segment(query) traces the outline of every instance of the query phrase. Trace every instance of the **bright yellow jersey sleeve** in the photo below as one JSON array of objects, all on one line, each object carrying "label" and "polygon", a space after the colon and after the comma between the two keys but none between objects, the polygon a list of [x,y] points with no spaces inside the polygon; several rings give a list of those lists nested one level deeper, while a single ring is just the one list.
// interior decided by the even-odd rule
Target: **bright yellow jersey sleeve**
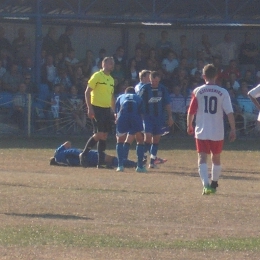
[{"label": "bright yellow jersey sleeve", "polygon": [[108,75],[106,75],[101,69],[101,71],[94,73],[91,77],[88,82],[88,86],[92,89],[91,94],[91,104],[95,106],[106,108],[111,107],[111,104],[112,96],[114,92],[114,80],[112,76]]}]

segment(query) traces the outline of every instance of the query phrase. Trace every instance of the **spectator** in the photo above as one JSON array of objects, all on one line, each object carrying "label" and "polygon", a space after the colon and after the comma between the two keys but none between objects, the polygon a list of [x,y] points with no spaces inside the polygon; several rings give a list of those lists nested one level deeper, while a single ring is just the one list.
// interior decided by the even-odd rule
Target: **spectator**
[{"label": "spectator", "polygon": [[242,129],[243,134],[247,134],[248,132],[248,127],[250,126],[250,122],[256,122],[257,118],[257,114],[255,113],[256,109],[255,105],[253,104],[248,96],[249,89],[246,81],[241,81],[240,91],[240,95],[237,98],[239,106],[241,110],[244,121],[243,131]]},{"label": "spectator", "polygon": [[228,67],[230,60],[236,60],[237,56],[237,47],[236,43],[232,41],[232,38],[230,33],[226,33],[224,36],[224,41],[220,43],[215,47],[214,52],[215,55],[220,55],[220,56],[222,60],[222,65],[224,68]]},{"label": "spectator", "polygon": [[79,61],[75,56],[75,51],[74,49],[70,49],[68,52],[67,58],[66,56],[64,60],[68,73],[68,74],[71,78],[73,77],[73,73],[75,69],[76,68],[81,65]]},{"label": "spectator", "polygon": [[175,85],[174,87],[173,85],[173,90],[171,94],[170,93],[171,104],[170,102],[171,108],[172,116],[174,123],[171,128],[172,133],[176,132],[175,131],[175,126],[177,126],[179,130],[183,133],[187,132],[186,131],[186,102],[185,98],[181,93],[181,88],[179,85]]},{"label": "spectator", "polygon": [[183,49],[188,49],[188,45],[187,36],[185,35],[181,35],[179,38],[179,42],[177,48],[176,46],[176,51],[178,56],[182,56],[181,55]]},{"label": "spectator", "polygon": [[59,69],[58,72],[58,74],[54,81],[54,85],[58,84],[62,84],[64,86],[66,94],[67,93],[68,93],[70,88],[72,85],[71,81],[67,73],[66,69]]},{"label": "spectator", "polygon": [[95,59],[95,65],[102,64],[102,60],[106,57],[106,53],[107,53],[106,49],[102,48],[99,50],[99,53],[98,58]]},{"label": "spectator", "polygon": [[75,122],[77,126],[79,126],[81,131],[85,131],[86,129],[86,108],[84,103],[83,102],[83,97],[79,95],[78,94],[78,90],[76,86],[74,84],[70,89],[70,93],[68,97],[68,103],[66,106],[66,108],[68,112],[72,117],[73,122]]},{"label": "spectator", "polygon": [[47,84],[48,84],[50,90],[51,89],[52,89],[53,84],[57,76],[57,70],[54,64],[53,56],[49,55],[48,55],[46,59],[46,63],[44,64],[43,65],[41,69],[42,83]]},{"label": "spectator", "polygon": [[162,60],[162,68],[167,78],[171,78],[170,77],[173,72],[179,65],[179,64],[176,53],[174,51],[170,50],[167,55],[167,57]]},{"label": "spectator", "polygon": [[239,58],[238,56],[240,68],[243,77],[245,76],[245,72],[248,70],[250,70],[254,76],[256,67],[255,66],[256,58],[259,54],[258,50],[255,44],[252,42],[251,41],[250,36],[251,38],[251,34],[250,32],[246,32],[244,36],[244,42],[241,44],[239,52]]},{"label": "spectator", "polygon": [[2,60],[0,60],[0,80],[6,72],[6,70],[2,65]]},{"label": "spectator", "polygon": [[212,50],[212,46],[209,40],[209,36],[206,34],[202,34],[201,39],[201,41],[197,48],[197,51],[201,52],[202,54],[203,52],[203,59],[205,59],[206,63],[211,63],[212,61],[212,55],[213,57]]},{"label": "spectator", "polygon": [[114,69],[111,73],[111,75],[113,78],[117,78],[118,80],[119,85],[125,78],[125,72],[122,68],[122,67],[121,63],[115,63]]},{"label": "spectator", "polygon": [[65,31],[63,34],[61,34],[58,40],[58,45],[59,49],[63,54],[64,57],[67,57],[68,53],[68,51],[72,49],[72,45],[70,37],[71,37],[74,31],[74,28],[71,26],[66,26]]},{"label": "spectator", "polygon": [[137,84],[138,80],[139,72],[137,68],[135,59],[132,59],[130,62],[129,67],[126,74],[126,78],[130,80],[130,84],[131,86],[135,86]]},{"label": "spectator", "polygon": [[146,69],[153,71],[154,71],[158,70],[160,66],[158,65],[160,64],[158,58],[157,60],[156,51],[154,48],[151,48],[149,52],[149,55],[147,61],[147,67]]},{"label": "spectator", "polygon": [[10,71],[11,67],[11,66],[13,63],[12,57],[11,55],[7,50],[3,49],[2,49],[0,53],[0,59],[2,62],[2,67],[6,68],[5,69]]},{"label": "spectator", "polygon": [[35,72],[34,67],[33,61],[31,57],[26,57],[23,62],[23,65],[21,69],[22,74],[30,74],[33,79],[34,79]]},{"label": "spectator", "polygon": [[239,82],[241,86],[242,81],[246,81],[248,86],[249,90],[253,88],[255,85],[254,75],[252,74],[251,70],[247,70],[245,73],[245,76],[241,78]]},{"label": "spectator", "polygon": [[217,85],[219,86],[223,86],[223,68],[221,62],[221,58],[217,56],[214,56],[213,59],[213,64],[214,66],[217,70],[217,74],[216,81],[215,79]]},{"label": "spectator", "polygon": [[136,48],[138,49],[135,49],[135,53],[134,57],[132,57],[129,61],[129,65],[130,65],[132,60],[135,60],[136,64],[136,68],[138,73],[142,70],[146,68],[146,60],[143,58],[142,51],[140,48]]},{"label": "spectator", "polygon": [[202,60],[204,59],[197,59],[196,66],[196,67],[191,70],[190,74],[193,76],[195,76],[195,73],[198,72],[200,73],[202,79],[202,72],[205,65],[204,61]]},{"label": "spectator", "polygon": [[7,91],[11,93],[14,93],[18,91],[18,87],[23,80],[21,73],[19,73],[18,69],[18,65],[14,63],[15,64],[12,64],[10,72],[8,71],[4,74],[2,78],[3,84],[3,88],[6,92]]},{"label": "spectator", "polygon": [[[73,76],[72,78],[72,82],[76,87],[78,89],[78,93],[81,94],[83,94],[85,90],[86,85],[85,84],[85,80],[84,82],[85,77],[82,70],[82,67],[76,67],[74,70]],[[81,91],[84,90],[83,92]]]},{"label": "spectator", "polygon": [[64,56],[62,52],[60,50],[54,57],[54,66],[58,69],[64,69],[66,68],[64,60]]},{"label": "spectator", "polygon": [[93,53],[91,50],[87,50],[86,53],[86,55],[84,59],[80,61],[80,66],[82,66],[83,73],[85,77],[91,77],[92,69],[94,65],[95,67],[95,61]]},{"label": "spectator", "polygon": [[16,94],[14,95],[13,100],[13,112],[12,119],[17,123],[20,130],[24,130],[27,116],[28,108],[27,89],[26,85],[24,83],[20,83],[18,87],[18,90]]},{"label": "spectator", "polygon": [[54,118],[56,134],[59,134],[60,132],[60,115],[61,109],[60,105],[61,97],[60,88],[61,84],[55,84],[53,90],[53,91],[51,94],[50,100],[51,106],[51,111],[53,120]]},{"label": "spectator", "polygon": [[15,61],[20,65],[21,65],[25,58],[29,57],[32,55],[31,44],[30,39],[25,36],[26,34],[25,29],[23,28],[19,28],[18,31],[18,37],[14,39],[12,45],[14,57]]},{"label": "spectator", "polygon": [[157,41],[156,45],[156,49],[159,60],[163,61],[162,60],[167,57],[167,53],[171,50],[173,49],[172,41],[171,43],[168,39],[168,32],[164,30],[164,31],[161,32],[161,37],[159,41]]},{"label": "spectator", "polygon": [[239,79],[241,78],[241,74],[239,68],[238,68],[236,60],[230,60],[229,65],[223,72],[222,77],[225,81],[226,80],[230,78],[230,73],[234,73],[236,74],[236,78]]},{"label": "spectator", "polygon": [[96,72],[97,72],[102,69],[102,60],[99,60],[97,64],[92,67],[91,74],[92,75]]},{"label": "spectator", "polygon": [[53,27],[49,27],[48,32],[44,38],[43,37],[42,49],[45,50],[47,55],[51,55],[52,57],[56,57],[55,56],[59,51],[58,43],[56,37],[56,29]]},{"label": "spectator", "polygon": [[127,67],[127,60],[125,56],[125,50],[123,46],[119,46],[116,50],[115,54],[113,56],[115,64],[121,63],[121,67],[125,74]]},{"label": "spectator", "polygon": [[229,75],[229,79],[231,86],[232,89],[234,89],[236,94],[238,94],[240,87],[240,85],[238,81],[237,80],[236,74],[235,72],[231,72]]},{"label": "spectator", "polygon": [[146,60],[149,56],[149,51],[151,47],[150,46],[146,41],[146,38],[145,33],[141,32],[140,32],[138,36],[139,40],[136,44],[135,47],[135,49],[141,49],[142,53],[142,57]]},{"label": "spectator", "polygon": [[229,88],[227,89],[230,97],[231,103],[233,108],[235,121],[236,125],[236,129],[239,130],[240,134],[243,135],[245,134],[244,127],[244,120],[242,115],[242,111],[239,105],[236,94],[235,90],[233,88]]},{"label": "spectator", "polygon": [[185,48],[181,50],[180,60],[183,60],[181,59],[185,58],[187,63],[187,67],[189,71],[193,68],[194,64],[194,62],[191,56],[190,50],[186,48]]},{"label": "spectator", "polygon": [[7,38],[5,38],[5,31],[4,27],[0,26],[0,53],[2,50],[6,50],[9,54],[10,56],[12,52],[12,48],[11,44]]},{"label": "spectator", "polygon": [[30,73],[27,73],[23,74],[24,79],[23,83],[26,85],[27,93],[34,94],[34,95],[38,94],[38,90],[37,86],[32,79],[32,77]]}]

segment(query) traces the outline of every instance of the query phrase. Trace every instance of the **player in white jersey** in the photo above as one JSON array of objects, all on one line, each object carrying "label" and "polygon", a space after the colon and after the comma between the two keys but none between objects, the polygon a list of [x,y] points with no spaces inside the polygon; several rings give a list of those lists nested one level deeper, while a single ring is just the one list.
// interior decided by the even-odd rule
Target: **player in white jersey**
[{"label": "player in white jersey", "polygon": [[258,128],[260,124],[260,104],[257,98],[259,98],[260,96],[260,84],[258,85],[254,88],[249,91],[248,94],[249,97],[259,111],[258,118],[257,117],[258,124]]},{"label": "player in white jersey", "polygon": [[[203,194],[215,193],[218,186],[218,182],[221,172],[221,168],[220,155],[222,151],[224,138],[224,130],[223,115],[226,114],[230,125],[230,130],[229,137],[230,141],[234,141],[236,137],[235,123],[232,106],[228,92],[223,88],[216,85],[215,82],[217,75],[217,68],[212,64],[208,64],[203,69],[203,77],[206,84],[203,85],[194,89],[188,111],[187,118],[187,131],[190,135],[194,134],[193,121],[196,114],[195,138],[196,140],[196,146],[198,154],[198,170],[203,186]],[[212,165],[211,174],[211,185],[209,182],[208,177],[207,154],[211,154]]]}]

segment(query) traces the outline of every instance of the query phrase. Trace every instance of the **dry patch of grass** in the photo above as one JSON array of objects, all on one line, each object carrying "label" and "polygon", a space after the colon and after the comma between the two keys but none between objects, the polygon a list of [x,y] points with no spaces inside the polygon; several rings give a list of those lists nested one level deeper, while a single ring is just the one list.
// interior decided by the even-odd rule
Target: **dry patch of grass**
[{"label": "dry patch of grass", "polygon": [[[1,259],[173,259],[259,259],[260,249],[260,216],[259,201],[260,195],[259,154],[256,141],[239,142],[227,145],[222,157],[223,172],[217,195],[201,196],[202,187],[197,172],[197,157],[192,139],[163,139],[159,153],[160,157],[168,158],[168,162],[147,174],[136,174],[133,169],[128,169],[123,173],[118,173],[113,170],[104,170],[48,166],[48,159],[53,153],[53,149],[64,140],[17,140],[1,141],[0,154],[1,158],[0,173],[0,246]],[[110,154],[115,154],[112,140],[108,146]],[[84,146],[82,140],[73,140],[78,148]],[[134,159],[134,150],[129,156]]]}]

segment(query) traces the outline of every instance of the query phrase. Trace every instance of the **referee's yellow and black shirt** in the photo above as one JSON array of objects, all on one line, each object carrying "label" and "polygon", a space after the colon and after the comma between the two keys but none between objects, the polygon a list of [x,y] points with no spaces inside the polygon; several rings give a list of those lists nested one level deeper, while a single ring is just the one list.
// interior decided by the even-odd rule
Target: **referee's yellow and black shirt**
[{"label": "referee's yellow and black shirt", "polygon": [[102,71],[104,70],[100,70],[92,75],[88,82],[88,86],[92,89],[91,94],[91,104],[95,106],[106,108],[112,107],[111,106],[111,104],[112,96],[114,92],[114,80],[112,76],[111,75],[107,75]]}]

